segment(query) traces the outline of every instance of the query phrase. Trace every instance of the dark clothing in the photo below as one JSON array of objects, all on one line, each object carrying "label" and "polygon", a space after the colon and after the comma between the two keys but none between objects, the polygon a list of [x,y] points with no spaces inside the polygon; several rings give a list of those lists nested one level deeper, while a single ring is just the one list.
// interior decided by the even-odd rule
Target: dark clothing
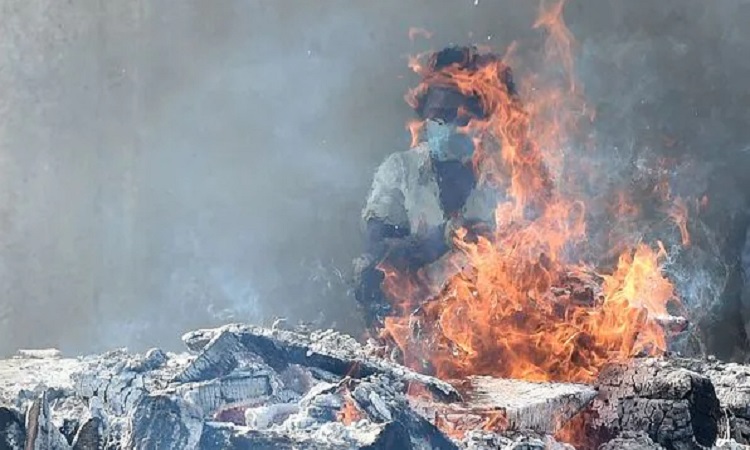
[{"label": "dark clothing", "polygon": [[[417,233],[404,227],[389,225],[378,219],[371,219],[366,223],[367,253],[360,262],[356,284],[355,297],[364,310],[367,325],[371,326],[382,321],[391,311],[390,303],[381,287],[385,275],[379,267],[381,264],[402,274],[414,274],[420,269],[436,261],[450,250],[446,235],[445,223],[441,226]],[[468,197],[477,184],[471,165],[455,161],[440,162],[431,161],[437,177],[440,201],[446,220],[459,215]]]},{"label": "dark clothing", "polygon": [[476,180],[471,163],[463,163],[459,161],[433,161],[433,166],[437,175],[440,202],[447,219],[459,213],[464,206],[471,192],[476,186]]}]

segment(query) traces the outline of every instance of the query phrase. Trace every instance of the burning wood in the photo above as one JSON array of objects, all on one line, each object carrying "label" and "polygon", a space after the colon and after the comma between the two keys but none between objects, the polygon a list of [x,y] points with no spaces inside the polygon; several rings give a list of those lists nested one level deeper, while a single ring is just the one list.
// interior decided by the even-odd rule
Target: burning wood
[{"label": "burning wood", "polygon": [[[362,378],[378,374],[390,375],[406,382],[411,382],[423,385],[435,395],[446,400],[458,400],[461,396],[451,385],[436,378],[426,376],[371,355],[358,343],[350,337],[333,332],[314,332],[309,335],[286,330],[273,330],[249,326],[226,327],[221,334],[230,334],[224,339],[233,341],[232,349],[226,353],[241,352],[250,352],[261,357],[269,366],[277,370],[283,370],[291,364],[319,368],[338,376],[349,376],[355,378]],[[204,342],[213,330],[192,333],[185,338],[189,347],[200,346],[195,342]],[[206,350],[213,353],[210,343]],[[222,337],[218,336],[209,342]]]},{"label": "burning wood", "polygon": [[[670,255],[661,240],[627,239],[616,233],[612,242],[591,233],[593,218],[588,205],[600,203],[583,187],[590,181],[569,158],[568,149],[580,144],[580,129],[590,117],[574,75],[572,51],[576,43],[562,19],[563,2],[544,6],[535,26],[546,31],[547,63],[562,69],[548,76],[534,76],[517,84],[510,72],[509,59],[471,47],[450,47],[411,62],[422,82],[406,97],[421,121],[409,128],[416,132],[413,148],[390,156],[377,171],[363,216],[369,239],[366,269],[361,270],[359,296],[384,341],[399,351],[400,360],[408,367],[446,379],[485,375],[526,380],[593,383],[604,366],[638,357],[665,355],[673,336],[688,329],[687,313],[664,269]],[[687,202],[673,195],[665,177],[656,177],[652,199],[667,221],[672,220],[680,234],[679,244],[689,244]],[[640,207],[629,204],[630,192],[597,192],[595,196],[612,195],[617,208],[606,207],[593,213],[614,223],[636,221],[620,213],[638,216]]]},{"label": "burning wood", "polygon": [[[633,224],[641,208],[627,204],[627,193],[596,189],[593,195],[577,161],[570,163],[568,149],[581,144],[579,126],[591,118],[573,74],[573,37],[563,23],[561,2],[544,7],[535,26],[547,32],[546,63],[557,69],[553,75],[514,81],[507,59],[469,47],[450,47],[412,64],[423,80],[408,98],[422,122],[409,127],[416,132],[413,149],[390,156],[377,171],[363,216],[369,239],[368,254],[359,259],[357,299],[364,304],[368,319],[392,352],[361,345],[353,338],[331,331],[310,331],[235,325],[189,333],[182,339],[192,354],[166,354],[156,349],[140,356],[119,351],[72,361],[52,351],[24,351],[20,358],[0,362],[0,400],[0,448],[41,448],[227,449],[238,448],[318,449],[572,449],[550,435],[592,437],[581,442],[580,449],[699,449],[714,446],[722,435],[745,444],[750,437],[750,398],[744,385],[750,369],[707,361],[666,358],[671,335],[685,330],[688,315],[664,269],[669,252],[659,239],[647,241],[616,229],[614,243],[590,231],[593,222]],[[653,185],[655,208],[676,224],[682,245],[692,244],[685,200],[674,197],[661,178]],[[590,205],[602,205],[611,194],[612,202],[592,216]]]},{"label": "burning wood", "polygon": [[448,434],[455,437],[465,437],[478,430],[501,433],[507,436],[516,431],[537,433],[541,436],[552,435],[571,418],[588,405],[597,393],[591,386],[554,383],[538,383],[487,377],[472,377],[455,383],[464,394],[464,402],[452,404],[429,402],[418,399],[412,399],[412,404],[426,417],[433,417],[437,425]]},{"label": "burning wood", "polygon": [[470,377],[461,384],[466,393],[467,401],[464,406],[470,411],[502,411],[505,422],[505,430],[532,430],[542,434],[555,434],[560,427],[591,402],[596,395],[596,390],[589,386],[558,383],[540,383],[485,377]]},{"label": "burning wood", "polygon": [[[348,337],[332,332],[306,332],[235,325],[187,334],[185,339],[196,351],[192,354],[168,354],[155,350],[141,356],[118,351],[78,359],[32,355],[0,361],[3,382],[0,392],[0,448],[61,448],[214,449],[218,448],[373,449],[412,449],[573,448],[550,437],[583,408],[582,431],[610,441],[603,449],[626,448],[678,449],[711,447],[723,436],[747,443],[747,413],[750,403],[743,384],[750,371],[746,366],[709,361],[680,359],[642,359],[607,365],[593,386],[474,377],[453,382],[461,399],[432,394],[428,387],[447,384],[377,357]],[[357,360],[370,372],[344,371],[345,363]],[[407,393],[409,385],[421,387],[421,395]],[[580,450],[597,448],[583,445]]]}]

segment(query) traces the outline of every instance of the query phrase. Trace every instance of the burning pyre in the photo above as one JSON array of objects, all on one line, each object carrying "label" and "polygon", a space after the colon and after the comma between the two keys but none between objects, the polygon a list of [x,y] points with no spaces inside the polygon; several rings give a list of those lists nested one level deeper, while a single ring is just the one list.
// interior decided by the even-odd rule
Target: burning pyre
[{"label": "burning pyre", "polygon": [[[595,118],[574,75],[575,41],[563,21],[563,2],[543,7],[534,27],[546,31],[544,70],[525,73],[516,85],[509,67],[520,68],[513,45],[501,59],[480,51],[468,55],[472,63],[440,65],[429,58],[415,58],[411,65],[423,80],[406,98],[418,110],[424,93],[435,87],[454,89],[470,101],[457,110],[459,131],[474,143],[471,166],[479,186],[495,193],[491,223],[478,223],[454,214],[449,220],[453,246],[442,258],[414,271],[381,263],[382,286],[394,306],[379,330],[384,341],[400,352],[395,363],[386,348],[360,345],[355,339],[333,332],[234,325],[188,333],[183,339],[190,353],[168,354],[156,349],[142,356],[119,351],[76,359],[63,359],[55,352],[27,352],[0,363],[0,448],[106,448],[229,449],[234,448],[325,449],[572,449],[552,436],[568,442],[595,436],[577,448],[702,449],[721,441],[750,443],[750,367],[697,359],[636,357],[665,355],[670,346],[670,334],[683,331],[688,315],[663,267],[675,245],[692,246],[687,215],[708,201],[674,196],[664,174],[671,161],[661,160],[650,185],[625,188],[617,184],[596,187],[584,156],[598,150],[588,128]],[[670,224],[679,239],[667,244],[639,233],[644,191],[648,193],[648,208]],[[409,123],[416,146],[426,122]],[[414,30],[413,35],[430,36],[425,30]]]},{"label": "burning pyre", "polygon": [[[415,58],[411,65],[423,82],[406,97],[414,107],[426,91],[437,86],[452,88],[478,101],[487,117],[471,116],[460,131],[471,137],[475,147],[472,164],[479,185],[489,186],[499,193],[492,226],[479,230],[456,219],[451,251],[441,262],[440,269],[399,270],[384,263],[379,267],[385,274],[383,286],[396,312],[385,319],[381,335],[400,349],[405,364],[450,379],[479,374],[539,381],[591,382],[606,363],[622,361],[638,356],[663,354],[668,348],[667,335],[675,323],[683,323],[680,301],[661,268],[668,251],[660,241],[644,242],[622,232],[639,220],[640,207],[632,201],[633,191],[602,188],[593,194],[584,187],[589,177],[583,164],[578,165],[577,154],[598,151],[587,129],[596,116],[586,104],[574,74],[575,41],[563,19],[563,1],[543,8],[534,26],[546,32],[544,74],[525,75],[517,87],[503,82],[515,57],[513,45],[502,59],[478,56],[475,66],[451,65],[437,69],[435,63],[424,56]],[[670,195],[669,186],[662,181],[654,186],[651,200],[661,203],[658,209],[679,228],[684,246],[691,242],[687,227],[688,202]],[[604,239],[590,225],[590,204],[599,209],[606,203],[610,226]],[[417,121],[408,126],[417,135],[426,125]]]}]

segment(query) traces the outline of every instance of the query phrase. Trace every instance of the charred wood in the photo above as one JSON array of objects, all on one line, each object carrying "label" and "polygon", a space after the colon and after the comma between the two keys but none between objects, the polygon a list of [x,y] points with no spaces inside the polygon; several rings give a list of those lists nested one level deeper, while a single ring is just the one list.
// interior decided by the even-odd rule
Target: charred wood
[{"label": "charred wood", "polygon": [[62,422],[63,422],[61,427],[59,427],[59,430],[63,435],[68,443],[72,446],[75,436],[79,430],[80,422],[77,418],[64,418]]},{"label": "charred wood", "polygon": [[472,431],[466,436],[463,441],[464,448],[468,450],[495,450],[499,449],[506,450],[576,450],[570,445],[556,441],[552,436],[536,435],[529,433],[514,435],[502,435],[495,433],[483,431]]},{"label": "charred wood", "polygon": [[104,423],[100,418],[94,417],[88,420],[79,428],[72,444],[72,450],[98,450],[104,448],[105,443],[104,436]]},{"label": "charred wood", "polygon": [[[318,368],[339,376],[350,376],[354,378],[364,378],[372,375],[383,374],[391,376],[397,379],[422,385],[439,398],[449,401],[456,401],[460,399],[458,391],[449,384],[433,377],[420,374],[402,366],[377,357],[370,356],[360,344],[352,338],[332,331],[313,332],[308,335],[285,330],[276,330],[244,325],[235,325],[221,329],[220,334],[230,332],[241,342],[245,349],[262,358],[266,364],[277,371],[282,371],[292,364]],[[192,333],[184,340],[191,346],[196,347],[206,339],[206,334]]]},{"label": "charred wood", "polygon": [[196,383],[180,384],[168,390],[176,393],[193,403],[201,409],[204,415],[211,415],[223,408],[237,404],[256,404],[268,400],[274,393],[272,373],[261,369],[254,371],[245,371],[233,373],[218,379]]},{"label": "charred wood", "polygon": [[458,403],[446,404],[432,401],[422,398],[412,399],[411,403],[426,418],[437,424],[442,428],[460,434],[468,430],[482,430],[505,434],[519,432],[537,434],[541,436],[555,434],[570,419],[590,404],[598,393],[593,387],[579,384],[526,382],[521,380],[497,379],[489,377],[471,377],[456,385],[462,393],[464,401]]},{"label": "charred wood", "polygon": [[[571,449],[548,436],[595,397],[587,409],[586,430],[605,438],[578,450],[596,449],[600,443],[613,440],[601,449],[681,449],[716,448],[738,450],[747,439],[750,405],[750,368],[713,361],[673,359],[641,359],[606,367],[595,386],[516,381],[477,377],[451,384],[413,372],[378,356],[382,354],[335,332],[304,332],[235,325],[192,333],[186,339],[197,354],[166,354],[155,349],[142,356],[119,351],[74,360],[33,352],[21,358],[0,361],[0,398],[6,407],[0,410],[0,448],[143,449],[305,448],[404,449]],[[441,395],[405,396],[410,387]]]},{"label": "charred wood", "polygon": [[719,422],[719,436],[726,439],[731,439],[741,444],[750,445],[750,366],[733,363],[724,363],[714,359],[702,360],[676,358],[669,360],[675,365],[700,373],[709,378],[714,386],[721,408],[721,418]]},{"label": "charred wood", "polygon": [[654,442],[649,436],[644,433],[636,433],[626,432],[621,435],[600,446],[598,450],[664,450],[664,447]]},{"label": "charred wood", "polygon": [[720,406],[714,387],[709,378],[678,366],[668,360],[648,358],[606,366],[600,374],[597,381],[599,393],[592,406],[597,416],[587,424],[599,433],[614,437],[623,432],[645,431],[649,438],[669,450],[678,449],[698,449],[711,446],[717,441]]},{"label": "charred wood", "polygon": [[0,407],[0,450],[19,450],[23,449],[26,436],[25,428],[23,419],[20,413],[10,408],[4,407]]},{"label": "charred wood", "polygon": [[179,399],[162,395],[148,395],[141,398],[129,417],[130,427],[130,433],[125,447],[136,450],[188,450],[197,448],[202,431],[203,421],[199,412],[195,411],[193,406]]},{"label": "charred wood", "polygon": [[558,431],[559,427],[588,405],[597,396],[597,391],[592,387],[578,384],[560,383],[539,383],[488,377],[470,377],[463,382],[461,386],[465,401],[460,405],[466,413],[483,413],[487,416],[494,414],[501,413],[508,430],[531,430],[544,434],[553,434]]},{"label": "charred wood", "polygon": [[394,390],[392,382],[383,376],[375,377],[357,383],[356,387],[351,392],[352,398],[371,421],[378,423],[396,423],[402,425],[407,431],[414,448],[430,448],[434,450],[457,450],[457,445],[449,439],[432,423],[427,420],[410,407],[406,399]]},{"label": "charred wood", "polygon": [[200,444],[200,450],[356,450],[412,450],[408,435],[400,424],[395,423],[381,424],[363,424],[353,430],[343,430],[341,424],[333,424],[322,432],[314,433],[299,432],[295,433],[288,433],[277,431],[263,431],[243,429],[222,424],[207,423]]},{"label": "charred wood", "polygon": [[203,381],[223,376],[232,372],[238,365],[238,357],[244,352],[244,348],[237,335],[227,331],[222,331],[206,344],[199,355],[194,359],[192,363],[174,378],[174,381],[179,382]]},{"label": "charred wood", "polygon": [[52,421],[51,413],[49,403],[48,395],[45,391],[32,403],[26,415],[26,422],[25,427],[27,431],[24,450],[58,450],[71,448],[62,434],[57,428]]}]

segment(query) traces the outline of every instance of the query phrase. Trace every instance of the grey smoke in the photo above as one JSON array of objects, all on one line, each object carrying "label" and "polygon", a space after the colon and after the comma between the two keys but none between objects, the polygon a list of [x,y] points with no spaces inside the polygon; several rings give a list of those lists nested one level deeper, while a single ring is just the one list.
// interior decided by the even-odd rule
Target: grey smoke
[{"label": "grey smoke", "polygon": [[[358,216],[374,169],[386,155],[409,145],[404,125],[410,114],[401,96],[415,82],[406,65],[406,55],[455,42],[489,43],[501,50],[518,39],[521,55],[539,52],[540,32],[531,29],[537,7],[534,1],[408,0],[298,2],[291,0],[138,1],[74,0],[0,0],[0,293],[0,354],[31,346],[56,346],[73,353],[115,346],[173,345],[182,330],[227,321],[269,321],[278,315],[330,325],[357,334],[362,332],[354,301],[347,291],[349,264],[362,247]],[[699,162],[718,167],[696,182],[706,182],[718,222],[745,209],[748,168],[750,44],[750,4],[740,0],[681,0],[649,1],[579,0],[568,3],[565,17],[581,44],[578,69],[589,100],[598,110],[597,135],[602,150],[624,160],[641,153],[691,152]],[[435,32],[433,39],[410,42],[407,36],[412,25]],[[666,147],[664,137],[674,138],[678,145]]]}]

